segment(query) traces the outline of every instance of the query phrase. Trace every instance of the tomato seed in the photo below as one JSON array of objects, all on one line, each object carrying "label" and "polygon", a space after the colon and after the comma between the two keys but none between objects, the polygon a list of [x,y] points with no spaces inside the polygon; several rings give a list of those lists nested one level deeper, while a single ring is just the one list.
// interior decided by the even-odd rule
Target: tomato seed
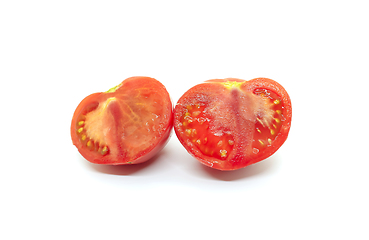
[{"label": "tomato seed", "polygon": [[191,129],[186,129],[185,131],[187,136],[190,136],[191,134]]},{"label": "tomato seed", "polygon": [[220,150],[220,155],[223,159],[224,158],[227,156],[227,151],[225,150]]},{"label": "tomato seed", "polygon": [[90,140],[89,140],[86,145],[88,148],[92,148],[93,144],[94,143]]},{"label": "tomato seed", "polygon": [[192,129],[192,131],[191,136],[193,137],[195,137],[193,136],[197,134],[197,130],[196,129]]},{"label": "tomato seed", "polygon": [[103,155],[106,155],[108,152],[108,147],[106,146],[104,147],[103,147],[100,153]]}]

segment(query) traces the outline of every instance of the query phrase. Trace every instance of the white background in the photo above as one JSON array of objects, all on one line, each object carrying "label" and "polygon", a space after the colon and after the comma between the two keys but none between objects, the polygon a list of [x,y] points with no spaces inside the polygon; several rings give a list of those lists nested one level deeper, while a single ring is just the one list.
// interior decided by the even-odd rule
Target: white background
[{"label": "white background", "polygon": [[[369,200],[368,193],[369,173],[368,141],[369,18],[367,1],[187,1],[5,1],[0,2],[0,96],[1,100],[0,239],[338,239],[369,239]],[[289,138],[278,152],[268,159],[239,171],[223,172],[205,167],[192,158],[181,145],[174,134],[165,149],[151,161],[137,166],[105,166],[93,165],[81,157],[70,138],[70,123],[74,110],[82,99],[91,93],[105,91],[131,76],[151,76],[162,82],[170,93],[174,104],[187,89],[208,79],[233,77],[247,80],[258,77],[272,78],[284,86],[290,95],[293,107],[293,119]]]}]

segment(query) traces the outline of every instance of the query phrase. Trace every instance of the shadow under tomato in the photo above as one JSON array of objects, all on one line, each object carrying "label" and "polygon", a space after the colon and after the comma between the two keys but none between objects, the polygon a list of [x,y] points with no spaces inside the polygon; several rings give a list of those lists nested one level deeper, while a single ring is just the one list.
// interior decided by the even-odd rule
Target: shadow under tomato
[{"label": "shadow under tomato", "polygon": [[165,154],[165,150],[163,150],[149,160],[145,162],[139,164],[125,165],[110,165],[94,164],[89,162],[85,160],[90,168],[91,168],[95,171],[106,174],[115,175],[132,175],[135,173],[143,170],[154,164],[157,160],[159,158],[164,154]]},{"label": "shadow under tomato", "polygon": [[211,168],[201,164],[203,169],[206,174],[216,179],[224,181],[234,181],[247,178],[251,178],[251,177],[267,173],[267,172],[272,171],[279,163],[278,158],[279,157],[275,154],[270,157],[260,162],[251,165],[241,169],[230,171],[222,171],[215,169]]}]

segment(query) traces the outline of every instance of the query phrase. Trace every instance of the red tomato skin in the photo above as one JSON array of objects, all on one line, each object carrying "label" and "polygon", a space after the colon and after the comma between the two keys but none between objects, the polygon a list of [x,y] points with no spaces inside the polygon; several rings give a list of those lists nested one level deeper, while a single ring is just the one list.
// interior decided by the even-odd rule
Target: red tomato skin
[{"label": "red tomato skin", "polygon": [[[200,162],[205,165],[215,169],[226,171],[234,170],[246,167],[257,162],[264,160],[276,152],[286,140],[290,129],[292,116],[292,109],[290,97],[284,88],[280,84],[273,80],[266,78],[257,78],[247,81],[241,79],[231,78],[225,79],[213,79],[197,85],[188,90],[178,101],[174,110],[174,129],[178,139],[188,152]],[[186,106],[196,95],[198,98],[201,94],[205,94],[222,98],[234,103],[228,105],[228,111],[235,114],[230,121],[237,123],[233,128],[234,136],[236,143],[234,149],[228,158],[224,161],[211,157],[205,155],[193,144],[183,137],[185,133],[182,127],[181,117],[186,110]],[[255,123],[251,121],[237,121],[239,108],[236,106],[240,104],[233,101],[238,98],[232,98],[232,94],[235,95],[239,91],[233,91],[225,88],[221,82],[238,82],[242,84],[239,89],[250,94],[256,89],[266,89],[278,93],[284,104],[283,113],[285,120],[273,144],[260,154],[257,155],[249,153],[245,153],[245,148],[249,148],[251,144]]]},{"label": "red tomato skin", "polygon": [[[109,165],[117,165],[136,164],[145,162],[152,158],[162,150],[170,139],[171,132],[173,125],[173,106],[169,94],[161,83],[155,79],[147,77],[132,77],[126,79],[120,84],[122,88],[139,86],[144,82],[149,83],[160,89],[160,91],[166,93],[162,97],[166,103],[164,107],[166,112],[165,116],[165,123],[157,142],[150,147],[139,152],[132,158],[128,158],[124,154],[120,154],[113,156],[109,154],[103,156],[87,149],[86,148],[77,134],[77,128],[78,117],[86,111],[86,109],[99,103],[102,99],[106,99],[114,95],[116,93],[101,92],[92,94],[83,99],[77,107],[74,113],[71,123],[71,138],[73,143],[77,148],[80,154],[91,163]],[[117,119],[123,115],[117,111],[110,113]],[[120,136],[115,136],[116,140],[120,138]],[[116,147],[121,148],[118,142]]]}]

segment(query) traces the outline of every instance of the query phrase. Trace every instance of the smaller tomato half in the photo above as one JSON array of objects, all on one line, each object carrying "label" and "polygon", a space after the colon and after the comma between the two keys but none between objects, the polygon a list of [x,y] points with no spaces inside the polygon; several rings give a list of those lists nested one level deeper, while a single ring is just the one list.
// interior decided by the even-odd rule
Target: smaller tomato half
[{"label": "smaller tomato half", "polygon": [[120,84],[106,92],[96,93],[90,95],[83,99],[76,109],[74,113],[71,125],[71,135],[73,143],[84,158],[93,163],[102,164],[118,165],[125,164],[134,164],[144,162],[150,159],[163,148],[168,141],[173,124],[173,107],[168,93],[163,84],[153,78],[145,77],[132,77],[125,80]]},{"label": "smaller tomato half", "polygon": [[202,163],[210,167],[221,170],[233,170],[242,168],[265,159],[277,151],[286,140],[291,126],[292,110],[290,97],[284,88],[278,82],[265,78],[258,78],[248,81],[232,78],[210,80],[195,86],[189,90],[179,99],[174,111],[174,127],[177,137],[188,152]]}]

